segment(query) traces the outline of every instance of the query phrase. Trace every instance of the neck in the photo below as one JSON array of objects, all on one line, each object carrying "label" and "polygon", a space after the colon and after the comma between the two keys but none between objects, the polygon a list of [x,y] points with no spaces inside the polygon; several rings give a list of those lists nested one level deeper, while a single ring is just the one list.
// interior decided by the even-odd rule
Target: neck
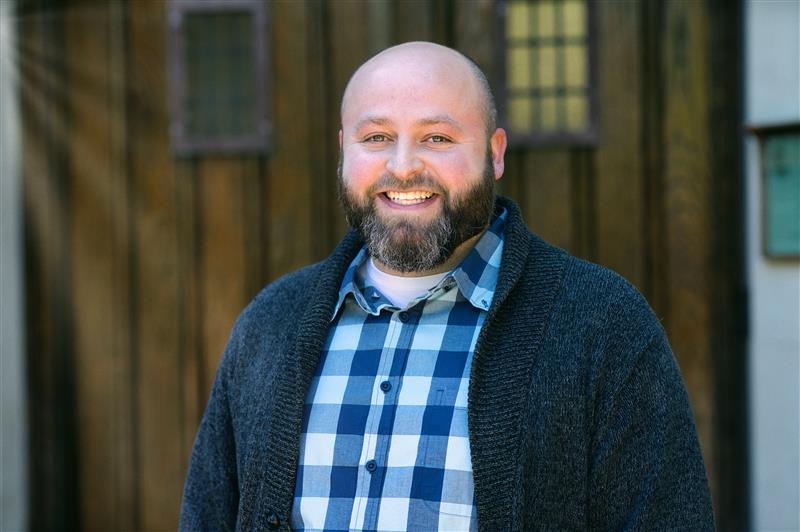
[{"label": "neck", "polygon": [[434,275],[451,271],[461,262],[472,249],[484,234],[486,229],[484,230],[459,245],[445,262],[429,270],[406,272],[402,272],[392,269],[373,257],[373,261],[378,269],[383,272],[392,275],[403,277],[418,277]]}]

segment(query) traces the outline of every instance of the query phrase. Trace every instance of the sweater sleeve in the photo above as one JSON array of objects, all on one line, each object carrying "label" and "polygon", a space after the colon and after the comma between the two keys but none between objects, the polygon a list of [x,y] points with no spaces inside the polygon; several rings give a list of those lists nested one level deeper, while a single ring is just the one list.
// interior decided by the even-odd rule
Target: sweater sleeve
[{"label": "sweater sleeve", "polygon": [[659,330],[644,349],[632,362],[630,369],[622,374],[614,392],[607,395],[598,408],[593,442],[590,459],[589,528],[595,530],[714,530],[714,523],[709,488],[694,421],[684,384],[663,330]]},{"label": "sweater sleeve", "polygon": [[235,443],[231,415],[229,407],[227,365],[230,353],[226,352],[215,379],[210,397],[194,444],[181,507],[180,530],[188,532],[211,531],[232,531],[236,527],[239,496]]}]

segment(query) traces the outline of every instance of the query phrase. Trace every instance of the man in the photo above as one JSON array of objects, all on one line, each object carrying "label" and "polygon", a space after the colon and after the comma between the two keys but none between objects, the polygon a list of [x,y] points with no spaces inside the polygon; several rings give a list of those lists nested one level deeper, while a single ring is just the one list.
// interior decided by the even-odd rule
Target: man
[{"label": "man", "polygon": [[327,260],[282,278],[266,288],[240,316],[222,360],[194,448],[182,508],[182,530],[470,530],[573,529],[702,530],[714,527],[704,467],[684,386],[663,330],[638,291],[613,273],[565,254],[530,234],[513,202],[494,196],[494,184],[503,174],[506,133],[495,126],[494,104],[485,77],[474,64],[456,51],[430,43],[408,43],[385,50],[362,65],[349,81],[342,102],[340,197],[352,230]]}]

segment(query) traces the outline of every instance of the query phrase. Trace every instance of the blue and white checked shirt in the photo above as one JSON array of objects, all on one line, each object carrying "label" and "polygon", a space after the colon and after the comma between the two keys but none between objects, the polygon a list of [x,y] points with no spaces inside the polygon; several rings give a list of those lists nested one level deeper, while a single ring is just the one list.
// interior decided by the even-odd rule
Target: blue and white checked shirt
[{"label": "blue and white checked shirt", "polygon": [[503,231],[507,213],[504,209],[460,265],[429,291],[399,310],[357,273],[369,256],[363,248],[344,275],[325,348],[305,403],[299,463],[291,525],[293,529],[310,531],[355,530],[388,531],[413,530],[477,530],[477,517],[473,499],[474,490],[467,423],[467,395],[472,358],[477,339],[494,294],[503,247]]}]

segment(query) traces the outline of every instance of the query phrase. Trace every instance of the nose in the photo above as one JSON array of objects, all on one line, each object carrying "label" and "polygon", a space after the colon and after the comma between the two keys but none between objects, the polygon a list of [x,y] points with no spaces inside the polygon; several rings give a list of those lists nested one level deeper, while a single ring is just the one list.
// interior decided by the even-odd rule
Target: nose
[{"label": "nose", "polygon": [[422,171],[424,165],[418,156],[414,143],[410,141],[402,142],[398,141],[395,145],[395,149],[386,164],[386,169],[398,179],[408,179],[416,175]]}]

